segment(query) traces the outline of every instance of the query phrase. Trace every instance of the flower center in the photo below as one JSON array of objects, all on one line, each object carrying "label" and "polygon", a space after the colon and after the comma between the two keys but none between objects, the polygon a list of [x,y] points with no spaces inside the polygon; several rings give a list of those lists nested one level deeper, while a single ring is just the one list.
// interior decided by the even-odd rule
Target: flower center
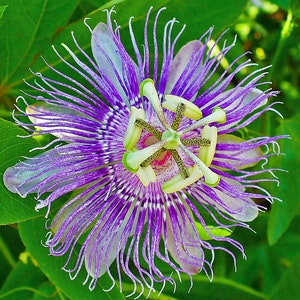
[{"label": "flower center", "polygon": [[[172,193],[190,185],[204,176],[204,182],[210,186],[216,186],[219,181],[219,176],[209,168],[214,156],[215,152],[217,137],[217,127],[207,125],[212,122],[224,123],[226,120],[226,113],[220,108],[215,108],[211,114],[203,118],[201,111],[195,104],[181,97],[173,95],[164,95],[164,103],[161,103],[153,82],[151,79],[145,79],[140,86],[140,94],[148,99],[152,106],[163,129],[162,131],[146,121],[146,115],[143,109],[134,107],[131,108],[130,116],[126,133],[124,139],[124,147],[127,151],[123,155],[122,162],[125,168],[129,171],[136,174],[144,185],[147,186],[152,182],[157,182],[156,174],[152,167],[154,165],[163,166],[172,156],[178,167],[180,173],[165,181],[162,185],[162,190],[166,193]],[[183,117],[186,117],[196,121],[180,131],[178,131],[179,126]],[[190,133],[203,126],[201,137],[191,138],[184,138],[183,134]],[[175,116],[171,125],[167,122],[163,108],[170,111],[174,112]],[[195,164],[191,167],[187,168],[179,153],[183,153]],[[189,146],[200,147],[197,155],[187,147]],[[138,145],[142,145],[140,150]]]},{"label": "flower center", "polygon": [[[167,151],[162,152],[152,163],[151,165],[153,165],[159,167],[163,166],[168,160],[172,157],[169,151],[165,150]],[[146,133],[144,137],[141,137],[141,144],[142,148],[145,148],[154,144],[158,142],[159,141],[156,137],[149,133]]]}]

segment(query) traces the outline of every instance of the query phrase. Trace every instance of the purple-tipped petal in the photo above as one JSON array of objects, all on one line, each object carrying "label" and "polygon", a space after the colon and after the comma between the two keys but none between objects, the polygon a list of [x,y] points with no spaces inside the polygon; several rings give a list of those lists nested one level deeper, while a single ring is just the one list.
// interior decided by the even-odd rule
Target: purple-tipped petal
[{"label": "purple-tipped petal", "polygon": [[[215,160],[226,161],[226,164],[238,169],[243,169],[255,166],[259,162],[263,156],[263,153],[260,147],[257,147],[245,144],[245,140],[239,137],[235,136],[231,134],[224,134],[218,136],[218,147],[223,150],[217,153],[220,153],[220,155],[217,154]],[[236,145],[235,151],[229,149],[229,147]]]},{"label": "purple-tipped petal", "polygon": [[[165,94],[171,94],[172,90],[180,78],[183,74],[185,69],[192,60],[199,50],[203,45],[199,41],[195,40],[196,41],[191,41],[189,42],[181,48],[174,58],[171,65],[168,79],[165,91]],[[195,73],[196,74],[200,67],[202,66],[200,65]]]},{"label": "purple-tipped petal", "polygon": [[[138,72],[138,67],[133,61],[127,53],[122,44],[118,39],[117,35],[112,32],[112,28],[109,28],[105,23],[99,23],[94,29],[92,33],[92,41],[91,43],[93,55],[97,63],[100,73],[112,85],[116,88],[124,102],[129,106],[133,90],[135,98],[138,94],[138,86],[137,82]],[[136,85],[136,89],[132,88]]]},{"label": "purple-tipped petal", "polygon": [[179,216],[179,213],[174,206],[173,214],[169,209],[169,215],[167,215],[167,240],[166,242],[168,250],[171,254],[174,260],[179,264],[183,271],[189,274],[193,275],[199,273],[202,267],[204,258],[203,252],[199,238],[197,233],[191,223],[192,219],[192,214],[189,218],[183,214]]},{"label": "purple-tipped petal", "polygon": [[[254,220],[258,215],[259,210],[257,206],[251,198],[244,196],[242,199],[229,193],[226,193],[218,189],[214,191],[222,203],[216,203],[216,207],[225,212],[236,220],[244,222],[249,222]],[[224,179],[231,187],[239,193],[243,194],[246,191],[242,184],[235,180]]]},{"label": "purple-tipped petal", "polygon": [[68,119],[68,116],[72,117],[76,116],[80,117],[84,117],[84,115],[80,114],[72,109],[64,107],[58,107],[43,103],[41,103],[26,107],[26,112],[32,124],[34,124],[38,135],[38,131],[46,132],[47,130],[53,135],[59,138],[70,138],[79,137],[79,135],[73,134],[66,131],[69,127],[69,124],[64,125],[63,119]]}]

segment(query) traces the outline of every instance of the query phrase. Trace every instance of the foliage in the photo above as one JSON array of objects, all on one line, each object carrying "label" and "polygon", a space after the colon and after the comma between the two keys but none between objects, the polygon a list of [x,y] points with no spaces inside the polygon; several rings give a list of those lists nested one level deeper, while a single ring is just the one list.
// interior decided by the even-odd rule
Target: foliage
[{"label": "foliage", "polygon": [[[192,297],[221,300],[230,299],[271,299],[296,299],[299,292],[300,258],[299,202],[300,188],[300,168],[298,150],[300,146],[300,91],[300,51],[299,32],[300,0],[247,1],[217,0],[213,1],[205,0],[155,0],[150,3],[155,11],[164,6],[168,8],[162,15],[162,21],[166,21],[175,16],[183,24],[188,25],[178,45],[201,36],[209,27],[214,26],[215,35],[229,27],[228,39],[232,40],[237,35],[236,46],[226,59],[229,61],[246,50],[252,51],[251,58],[261,66],[272,65],[268,80],[273,81],[273,87],[281,91],[277,100],[284,103],[276,108],[284,115],[284,119],[268,114],[252,126],[246,134],[257,132],[264,135],[288,134],[292,137],[281,142],[281,151],[286,155],[277,157],[271,161],[273,167],[289,171],[276,173],[280,180],[280,187],[273,184],[267,187],[271,193],[282,200],[276,202],[269,211],[261,215],[251,225],[256,233],[238,229],[234,232],[235,238],[243,243],[249,260],[244,261],[237,255],[238,269],[235,273],[231,258],[219,252],[215,264],[215,278],[212,283],[202,274],[194,277],[194,285],[189,295],[190,279],[183,277],[174,294],[172,286],[167,286],[162,294],[152,293],[149,299],[188,299]],[[6,168],[14,164],[31,149],[44,143],[32,138],[18,138],[27,134],[14,125],[11,113],[16,97],[20,95],[20,91],[28,89],[23,80],[31,80],[33,76],[28,69],[32,68],[35,72],[47,72],[40,55],[45,57],[47,61],[59,68],[59,63],[50,46],[52,44],[59,48],[61,42],[71,44],[70,32],[74,31],[77,39],[86,51],[91,43],[83,22],[84,18],[89,17],[88,23],[92,28],[100,21],[105,21],[106,15],[103,10],[115,6],[121,30],[122,41],[130,47],[129,37],[125,34],[128,19],[132,16],[137,39],[143,35],[141,25],[149,7],[149,1],[117,0],[108,1],[102,0],[47,0],[43,1],[3,0],[0,7],[0,117],[0,157],[0,173],[1,177]],[[119,293],[117,284],[110,292],[105,293],[102,289],[109,288],[109,282],[105,276],[101,280],[99,286],[94,292],[90,293],[87,287],[82,285],[84,274],[80,274],[73,282],[61,268],[65,258],[51,258],[41,244],[46,235],[44,211],[36,212],[34,208],[34,195],[23,199],[8,192],[0,180],[0,231],[0,288],[0,299],[123,299],[133,288],[130,284],[125,282],[123,287],[124,295]]]}]

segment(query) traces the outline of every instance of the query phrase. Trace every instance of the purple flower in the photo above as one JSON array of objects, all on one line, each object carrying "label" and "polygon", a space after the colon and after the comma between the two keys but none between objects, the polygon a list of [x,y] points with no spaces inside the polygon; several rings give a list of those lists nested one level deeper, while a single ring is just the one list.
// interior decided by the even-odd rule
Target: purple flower
[{"label": "purple flower", "polygon": [[[150,8],[145,23],[143,47],[136,41],[130,18],[128,27],[135,56],[131,57],[122,44],[118,25],[114,27],[111,18],[113,10],[107,13],[107,25],[100,22],[92,32],[91,46],[94,59],[81,49],[72,33],[75,46],[74,53],[68,46],[62,45],[71,58],[69,62],[54,48],[65,68],[63,72],[44,62],[53,73],[47,77],[37,72],[35,84],[27,83],[33,92],[24,94],[37,102],[29,106],[25,97],[19,97],[27,106],[26,111],[19,110],[18,125],[27,129],[31,136],[50,134],[55,137],[44,148],[44,153],[27,159],[6,170],[4,180],[6,188],[24,198],[30,193],[37,193],[37,209],[48,208],[47,217],[55,200],[68,193],[73,192],[49,224],[46,244],[52,256],[70,255],[64,267],[73,279],[85,264],[90,290],[94,289],[98,279],[107,272],[113,283],[118,279],[122,290],[122,280],[126,277],[133,281],[135,288],[139,285],[153,289],[154,282],[175,283],[170,270],[191,275],[203,271],[211,277],[215,250],[223,249],[235,259],[233,253],[218,243],[226,242],[235,246],[244,254],[242,245],[228,236],[235,226],[249,227],[246,223],[253,220],[263,208],[257,204],[263,199],[271,202],[275,199],[259,184],[264,181],[278,181],[267,176],[273,171],[263,167],[270,156],[280,154],[276,140],[283,137],[255,137],[246,141],[236,133],[267,111],[273,110],[274,103],[268,104],[268,99],[278,94],[270,89],[263,91],[265,69],[257,69],[233,88],[232,82],[238,72],[254,65],[241,54],[214,80],[223,58],[235,45],[225,43],[216,55],[217,46],[224,34],[209,48],[212,32],[211,28],[199,39],[186,44],[175,54],[175,46],[184,28],[174,36],[175,18],[165,25],[163,35],[159,36],[156,28],[161,9],[155,17],[153,27],[149,26]],[[77,255],[75,266],[70,263],[70,257]],[[111,264],[115,261],[116,271],[111,271]],[[75,246],[79,247],[79,254],[74,253]],[[171,266],[164,272],[162,265]],[[245,170],[258,164],[259,168]],[[24,121],[24,116],[31,121]],[[153,50],[149,45],[153,42]]]}]

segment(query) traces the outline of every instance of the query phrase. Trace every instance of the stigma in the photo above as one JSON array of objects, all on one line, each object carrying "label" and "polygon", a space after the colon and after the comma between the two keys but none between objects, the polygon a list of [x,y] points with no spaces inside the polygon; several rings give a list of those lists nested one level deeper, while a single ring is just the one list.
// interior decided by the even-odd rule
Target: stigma
[{"label": "stigma", "polygon": [[[161,164],[161,170],[164,170],[164,165],[168,159],[172,157],[179,171],[171,176],[166,176],[166,180],[160,183],[163,193],[173,193],[183,189],[188,186],[203,178],[203,182],[208,185],[213,187],[219,184],[220,176],[210,169],[216,149],[217,139],[217,127],[208,125],[215,122],[222,123],[226,122],[226,113],[223,109],[216,107],[211,114],[202,118],[202,113],[199,107],[193,103],[181,97],[174,95],[164,95],[162,102],[157,92],[154,83],[151,79],[146,79],[140,85],[140,95],[147,99],[150,103],[157,117],[157,123],[151,124],[146,119],[146,113],[143,108],[131,107],[130,115],[126,133],[124,137],[124,144],[125,152],[122,158],[122,164],[128,171],[137,175],[143,185],[147,186],[151,183],[157,183],[157,178],[155,168],[157,164]],[[183,118],[187,118],[194,121],[190,125],[178,131],[180,125]],[[166,111],[170,111],[175,114],[172,122],[169,123],[166,117]],[[191,133],[193,137],[188,139],[183,136],[188,133]],[[147,143],[142,143],[143,137],[147,134]],[[189,166],[185,166],[188,158]],[[194,151],[196,146],[199,151]]]}]

